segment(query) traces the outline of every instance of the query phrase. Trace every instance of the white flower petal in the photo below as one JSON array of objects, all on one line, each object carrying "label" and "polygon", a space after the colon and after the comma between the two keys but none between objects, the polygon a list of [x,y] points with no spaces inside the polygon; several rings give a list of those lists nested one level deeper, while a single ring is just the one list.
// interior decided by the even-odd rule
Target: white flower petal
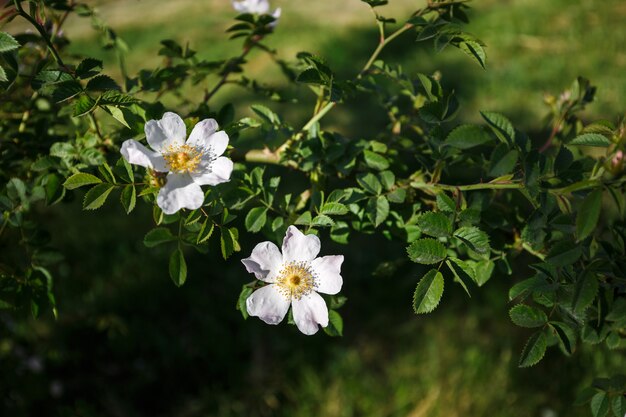
[{"label": "white flower petal", "polygon": [[182,208],[186,208],[192,210],[197,209],[204,203],[204,194],[200,186],[194,182],[192,178],[187,174],[169,173],[166,178],[166,183],[161,189],[157,197],[157,205],[162,209],[165,214],[173,214]]},{"label": "white flower petal", "polygon": [[318,293],[313,292],[299,299],[292,300],[293,318],[299,330],[306,335],[311,335],[316,333],[319,329],[318,324],[325,328],[328,324],[328,309],[324,300]]},{"label": "white flower petal", "polygon": [[190,174],[195,182],[200,185],[215,185],[229,181],[233,170],[233,162],[229,159],[225,157],[220,157],[212,161],[203,159],[200,164],[198,171]]},{"label": "white flower petal", "polygon": [[[268,13],[270,7],[269,2],[268,0],[256,0],[256,6],[255,5],[258,14],[264,14]],[[252,0],[253,4],[255,1],[253,0]]]},{"label": "white flower petal", "polygon": [[282,256],[277,246],[273,242],[267,241],[257,244],[248,258],[242,259],[242,262],[245,266],[248,272],[254,273],[257,279],[267,282],[273,282],[281,267],[282,263]]},{"label": "white flower petal", "polygon": [[280,9],[282,8],[277,8],[272,14],[272,16],[275,20],[267,25],[270,27],[271,28],[275,28],[281,15],[282,10]]},{"label": "white flower petal", "polygon": [[270,284],[253,292],[246,301],[247,311],[250,316],[257,316],[266,323],[274,325],[280,323],[285,316],[289,308],[290,303],[288,299],[279,292],[275,284]]},{"label": "white flower petal", "polygon": [[241,13],[246,13],[247,11],[247,5],[245,1],[233,1],[232,4],[235,10]]},{"label": "white flower petal", "polygon": [[269,4],[268,0],[242,0],[237,2],[233,1],[233,6],[235,10],[241,13],[264,14],[268,12],[269,8]]},{"label": "white flower petal", "polygon": [[218,156],[222,155],[225,151],[227,147],[229,142],[229,138],[225,131],[219,131],[210,135],[207,140],[209,146],[214,156]]},{"label": "white flower petal", "polygon": [[329,294],[337,294],[341,289],[343,282],[340,272],[341,265],[344,259],[343,255],[337,255],[333,256],[326,256],[314,259],[311,263],[311,267],[315,272],[317,276],[317,285],[316,290],[322,293]]},{"label": "white flower petal", "polygon": [[214,119],[204,119],[195,125],[186,143],[197,148],[206,149],[209,147],[208,138],[216,132],[218,128],[218,122]]},{"label": "white flower petal", "polygon": [[166,112],[161,120],[151,120],[146,123],[145,128],[145,132],[147,140],[151,147],[155,150],[161,152],[165,150],[170,146],[181,146],[185,144],[186,130],[184,122],[177,114],[170,112]]},{"label": "white flower petal", "polygon": [[311,261],[317,257],[321,247],[320,239],[314,235],[305,235],[294,226],[289,226],[285,235],[282,246],[283,260],[285,262],[300,261]]},{"label": "white flower petal", "polygon": [[137,141],[130,139],[123,143],[120,151],[125,160],[132,164],[138,165],[161,172],[168,172],[165,161],[160,153],[152,151]]}]

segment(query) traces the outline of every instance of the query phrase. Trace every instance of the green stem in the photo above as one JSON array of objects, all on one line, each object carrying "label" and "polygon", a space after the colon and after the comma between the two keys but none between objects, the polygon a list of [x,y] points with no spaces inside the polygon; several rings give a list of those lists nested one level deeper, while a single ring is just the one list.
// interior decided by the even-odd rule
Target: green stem
[{"label": "green stem", "polygon": [[104,138],[102,134],[100,129],[99,124],[93,112],[89,114],[92,124],[93,127],[100,141],[104,141]]},{"label": "green stem", "polygon": [[[292,146],[292,144],[301,139],[304,133],[311,129],[314,124],[318,122],[337,105],[337,102],[331,101],[314,114],[306,123],[298,133],[284,143],[274,152],[254,150],[247,153],[245,159],[250,162],[273,163],[271,164],[280,163],[281,155]],[[413,24],[408,23],[397,30],[388,37],[381,36],[381,41],[367,62],[359,73],[356,78],[358,79],[362,77],[364,73],[368,71],[386,45],[406,31],[414,27]]]},{"label": "green stem", "polygon": [[23,9],[20,0],[14,0],[14,3],[19,15],[21,16],[34,26],[44,40],[50,52],[53,56],[58,65],[64,69],[68,69],[67,68],[56,49],[52,43],[50,38],[44,28],[31,16]]},{"label": "green stem", "polygon": [[311,127],[325,116],[337,103],[338,102],[329,102],[322,108],[303,126],[302,131],[306,131],[310,130]]},{"label": "green stem", "polygon": [[544,261],[546,257],[547,256],[543,254],[534,250],[531,246],[526,243],[523,243],[522,245],[522,249],[523,249],[529,253],[543,261]]},{"label": "green stem", "polygon": [[[228,78],[231,74],[233,65],[231,64],[224,72],[222,76],[218,82],[211,91],[206,90],[203,100],[206,104],[221,88],[224,85],[228,82]],[[256,44],[262,40],[262,36],[257,35],[245,43],[242,53],[238,56],[235,60],[238,64],[243,63],[244,59]]]},{"label": "green stem", "polygon": [[439,190],[456,191],[456,190],[463,191],[468,191],[490,189],[519,189],[524,188],[524,183],[485,183],[465,185],[450,185],[435,183],[420,183],[414,182],[409,185],[416,189]]},{"label": "green stem", "polygon": [[10,216],[10,213],[6,212],[3,215],[3,221],[1,225],[0,226],[0,236],[2,235],[5,229],[7,224]]},{"label": "green stem", "polygon": [[399,36],[406,31],[414,27],[414,25],[410,23],[404,24],[404,26],[397,30],[387,38],[381,37],[381,41],[370,57],[369,59],[356,78],[361,78],[365,72],[367,72],[371,66],[375,61],[384,48],[393,40]]}]

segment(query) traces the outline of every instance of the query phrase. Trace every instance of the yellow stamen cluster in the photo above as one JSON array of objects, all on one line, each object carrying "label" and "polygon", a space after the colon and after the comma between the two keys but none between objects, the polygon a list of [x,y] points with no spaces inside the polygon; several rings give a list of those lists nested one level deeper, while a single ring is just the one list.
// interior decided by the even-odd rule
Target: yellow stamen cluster
[{"label": "yellow stamen cluster", "polygon": [[170,171],[181,173],[190,173],[196,171],[200,163],[203,152],[192,146],[188,145],[171,145],[163,152],[163,156]]},{"label": "yellow stamen cluster", "polygon": [[307,262],[291,262],[284,265],[279,273],[276,282],[280,293],[289,299],[299,299],[303,296],[307,295],[313,291],[316,287],[316,276],[314,272],[310,267]]}]

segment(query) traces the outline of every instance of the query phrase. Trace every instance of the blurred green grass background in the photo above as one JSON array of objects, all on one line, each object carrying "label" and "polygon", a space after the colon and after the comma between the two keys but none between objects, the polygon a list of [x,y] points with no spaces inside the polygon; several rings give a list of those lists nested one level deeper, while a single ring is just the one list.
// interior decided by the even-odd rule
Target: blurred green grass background
[{"label": "blurred green grass background", "polygon": [[[441,71],[444,86],[455,91],[463,101],[462,118],[478,121],[478,110],[492,110],[504,113],[522,127],[535,130],[540,127],[544,111],[542,104],[544,92],[556,94],[568,87],[577,76],[588,77],[598,88],[596,103],[586,112],[589,118],[616,118],[625,114],[626,100],[626,4],[623,0],[477,0],[471,3],[470,23],[466,28],[487,44],[487,69],[483,70],[458,50],[450,47],[439,54],[433,53],[431,44],[415,44],[410,33],[384,51],[381,57],[404,65],[408,72],[426,72]],[[235,14],[227,0],[129,1],[98,1],[100,14],[129,44],[128,66],[132,69],[148,68],[161,64],[162,57],[157,56],[160,39],[173,39],[198,51],[200,57],[213,60],[238,55],[240,40],[227,41],[224,32],[231,24]],[[375,47],[378,35],[368,6],[357,0],[330,1],[276,0],[271,4],[284,10],[275,34],[266,41],[267,45],[277,50],[280,58],[290,60],[301,50],[315,53],[326,59],[331,67],[344,77],[353,76],[363,65]],[[96,38],[86,19],[75,18],[68,23],[67,34],[76,40],[69,50],[93,54],[104,54],[95,48]],[[248,75],[273,84],[285,83],[268,57],[261,53],[254,53],[246,66]],[[391,0],[390,5],[378,9],[383,16],[396,18],[400,22],[425,2],[417,0]],[[217,96],[223,102],[240,97],[240,92],[232,89]],[[109,53],[108,62],[114,63],[113,55]]]},{"label": "blurred green grass background", "polygon": [[[574,396],[594,378],[626,369],[624,355],[611,355],[602,347],[582,347],[569,359],[552,347],[537,368],[517,369],[518,356],[529,333],[510,324],[506,294],[513,282],[530,275],[526,256],[516,260],[520,273],[512,278],[500,273],[468,299],[459,286],[447,285],[442,304],[433,315],[414,317],[410,305],[412,291],[423,269],[406,261],[403,245],[365,236],[356,237],[347,248],[324,239],[323,254],[345,253],[344,294],[350,299],[344,308],[345,336],[340,339],[301,336],[293,326],[268,326],[253,318],[244,322],[233,308],[240,286],[251,279],[239,263],[261,236],[245,237],[241,251],[225,264],[214,241],[208,254],[188,253],[189,278],[184,288],[174,288],[167,275],[168,248],[146,249],[141,240],[151,226],[151,215],[144,206],[126,218],[112,203],[99,213],[82,212],[78,201],[39,215],[52,234],[54,244],[66,254],[56,284],[60,314],[58,322],[48,317],[35,321],[0,316],[3,333],[14,335],[0,340],[0,390],[7,415],[155,416],[416,417],[461,416],[544,417],[589,415],[588,407],[572,407]],[[479,109],[501,111],[525,129],[542,132],[543,92],[559,93],[578,75],[589,77],[599,88],[596,103],[586,111],[585,118],[616,118],[626,110],[626,2],[619,0],[592,1],[475,0],[469,29],[488,45],[488,70],[483,70],[456,49],[435,55],[428,46],[416,46],[409,35],[381,56],[404,63],[408,71],[441,72],[445,88],[454,88],[464,104],[462,119],[475,120]],[[172,39],[188,44],[204,58],[217,59],[238,55],[240,40],[226,41],[224,33],[235,15],[228,1],[111,0],[95,2],[102,16],[129,45],[128,72],[161,64],[159,40]],[[275,34],[266,42],[287,60],[303,49],[321,55],[342,76],[354,75],[361,68],[378,40],[369,7],[356,0],[274,0],[284,11]],[[105,72],[117,74],[113,56],[99,48],[97,38],[86,19],[72,17],[65,28],[72,53],[105,58]],[[273,85],[284,83],[268,57],[255,52],[246,67],[251,75]],[[251,100],[249,93],[232,86],[216,96],[218,105],[235,99],[240,117]],[[423,3],[406,0],[394,0],[381,14],[401,19]],[[354,122],[359,103],[349,103],[327,122],[339,126]],[[295,123],[307,116],[300,108],[289,114]],[[355,127],[356,132],[368,132],[367,124]]]}]

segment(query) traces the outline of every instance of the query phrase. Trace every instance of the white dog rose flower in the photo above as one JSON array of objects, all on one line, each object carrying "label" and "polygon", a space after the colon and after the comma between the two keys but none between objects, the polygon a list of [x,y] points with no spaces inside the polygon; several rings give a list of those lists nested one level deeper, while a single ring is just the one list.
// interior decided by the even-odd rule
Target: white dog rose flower
[{"label": "white dog rose flower", "polygon": [[327,306],[323,298],[317,293],[336,294],[341,290],[343,280],[339,270],[344,259],[343,255],[317,257],[321,247],[319,238],[314,235],[305,235],[294,226],[289,226],[282,244],[282,253],[274,243],[268,241],[260,243],[254,248],[250,257],[242,260],[248,272],[255,274],[256,278],[268,284],[252,293],[246,301],[247,310],[250,316],[257,316],[267,324],[279,324],[287,313],[290,306],[292,307],[294,321],[301,332],[307,335],[315,334],[319,329],[319,325],[326,328],[329,319]]},{"label": "white dog rose flower", "polygon": [[233,168],[233,162],[222,155],[228,146],[229,138],[225,131],[218,131],[218,123],[213,119],[205,119],[196,124],[187,140],[185,125],[181,117],[174,113],[166,112],[161,120],[151,120],[146,123],[145,132],[148,143],[153,150],[132,139],[125,141],[122,145],[121,154],[129,163],[146,167],[158,172],[167,173],[165,185],[160,189],[157,198],[157,204],[165,214],[172,214],[183,208],[194,210],[200,207],[205,199],[200,185],[215,185],[229,181]]}]

